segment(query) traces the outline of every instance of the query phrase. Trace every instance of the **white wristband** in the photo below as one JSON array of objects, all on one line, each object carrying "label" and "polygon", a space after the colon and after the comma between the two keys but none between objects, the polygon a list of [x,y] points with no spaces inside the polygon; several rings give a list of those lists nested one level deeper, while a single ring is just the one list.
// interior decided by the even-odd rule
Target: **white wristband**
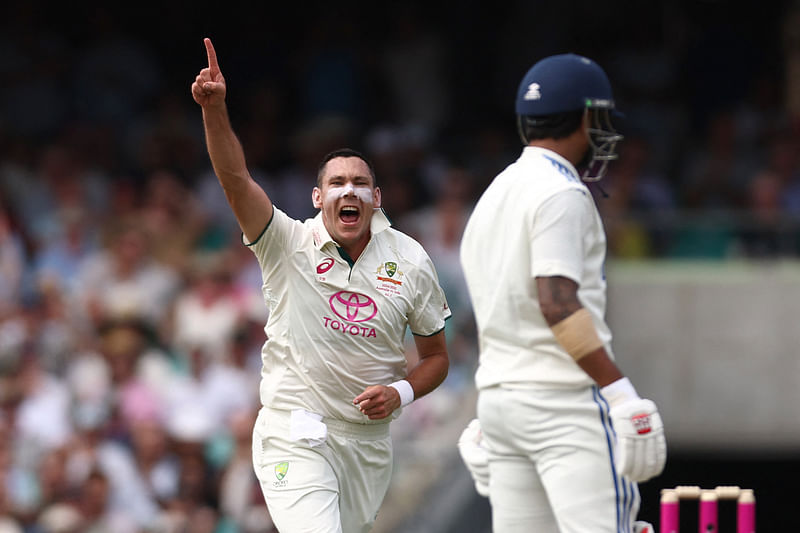
[{"label": "white wristband", "polygon": [[404,407],[409,404],[414,400],[414,392],[412,387],[407,380],[399,380],[389,385],[397,390],[400,396],[401,402],[401,407]]},{"label": "white wristband", "polygon": [[601,394],[605,397],[611,407],[624,403],[628,401],[636,400],[640,398],[634,388],[628,377],[624,377],[600,389]]}]

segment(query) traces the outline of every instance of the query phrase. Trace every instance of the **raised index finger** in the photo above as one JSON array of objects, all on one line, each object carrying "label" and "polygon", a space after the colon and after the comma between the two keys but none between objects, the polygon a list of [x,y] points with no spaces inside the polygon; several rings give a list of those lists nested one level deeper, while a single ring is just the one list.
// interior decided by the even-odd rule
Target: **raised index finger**
[{"label": "raised index finger", "polygon": [[212,76],[220,72],[214,47],[210,39],[211,38],[205,38],[204,41],[207,52],[208,61],[208,65],[211,72]]}]

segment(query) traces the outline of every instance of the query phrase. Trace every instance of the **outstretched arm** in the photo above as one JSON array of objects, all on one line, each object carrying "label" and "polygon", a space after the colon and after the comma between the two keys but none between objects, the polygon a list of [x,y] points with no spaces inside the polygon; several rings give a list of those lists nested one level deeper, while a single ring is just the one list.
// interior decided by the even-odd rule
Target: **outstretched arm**
[{"label": "outstretched arm", "polygon": [[219,67],[214,47],[210,39],[204,39],[209,66],[200,71],[191,87],[192,96],[202,109],[207,148],[215,173],[219,180],[228,201],[247,240],[252,242],[261,234],[272,216],[272,204],[266,193],[252,178],[247,169],[243,149],[231,126],[225,100],[226,94],[226,83]]}]

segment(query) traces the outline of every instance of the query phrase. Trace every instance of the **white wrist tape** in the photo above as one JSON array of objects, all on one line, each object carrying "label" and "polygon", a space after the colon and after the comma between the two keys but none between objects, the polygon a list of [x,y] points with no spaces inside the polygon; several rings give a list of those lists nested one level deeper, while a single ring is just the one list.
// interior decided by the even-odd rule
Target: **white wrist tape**
[{"label": "white wrist tape", "polygon": [[414,392],[412,387],[407,380],[399,380],[389,385],[397,390],[400,396],[401,402],[401,407],[404,407],[412,402],[415,398]]},{"label": "white wrist tape", "polygon": [[601,394],[605,397],[611,407],[627,402],[640,399],[631,382],[627,377],[623,377],[612,383],[600,389]]}]

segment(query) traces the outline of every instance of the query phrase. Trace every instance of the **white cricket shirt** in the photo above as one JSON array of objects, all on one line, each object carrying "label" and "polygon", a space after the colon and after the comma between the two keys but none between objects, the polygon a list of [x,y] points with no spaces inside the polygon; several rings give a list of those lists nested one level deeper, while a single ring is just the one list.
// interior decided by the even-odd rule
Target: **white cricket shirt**
[{"label": "white cricket shirt", "polygon": [[371,240],[354,264],[345,259],[325,228],[320,214],[303,222],[291,218],[275,207],[273,217],[260,237],[249,245],[260,263],[264,283],[261,289],[270,312],[265,331],[268,338],[262,349],[261,403],[272,408],[290,410],[301,408],[328,417],[359,423],[384,423],[388,420],[370,421],[351,401],[368,386],[380,384],[387,385],[407,376],[404,341],[407,326],[414,335],[429,336],[442,330],[450,313],[433,264],[421,245],[410,237],[390,227],[389,221],[380,209],[375,209],[371,222]]},{"label": "white cricket shirt", "polygon": [[599,336],[611,356],[611,332],[604,320],[606,301],[604,267],[606,240],[602,223],[591,194],[570,162],[550,150],[529,146],[524,148],[522,155],[495,178],[478,201],[463,233],[460,256],[478,327],[480,357],[475,379],[478,389],[501,384],[548,387],[579,386],[592,383],[591,379],[559,345],[540,310],[535,280],[536,276],[564,276],[579,283],[578,298],[591,314]]}]

